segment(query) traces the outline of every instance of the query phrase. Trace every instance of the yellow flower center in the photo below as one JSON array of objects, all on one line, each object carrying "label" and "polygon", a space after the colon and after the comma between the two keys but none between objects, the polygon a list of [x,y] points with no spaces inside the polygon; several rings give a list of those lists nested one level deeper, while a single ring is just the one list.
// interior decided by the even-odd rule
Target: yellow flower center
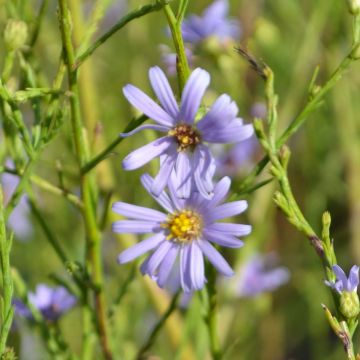
[{"label": "yellow flower center", "polygon": [[170,130],[167,135],[174,136],[178,144],[178,150],[181,151],[186,150],[184,149],[190,148],[193,150],[196,145],[200,143],[201,139],[199,134],[196,129],[191,126],[192,125],[184,124],[180,124],[175,127],[175,128]]},{"label": "yellow flower center", "polygon": [[181,242],[189,242],[199,237],[202,229],[202,219],[200,215],[192,210],[185,210],[169,215],[168,220],[164,223],[162,225],[163,228],[167,229],[169,233],[167,237],[168,240],[173,240]]}]

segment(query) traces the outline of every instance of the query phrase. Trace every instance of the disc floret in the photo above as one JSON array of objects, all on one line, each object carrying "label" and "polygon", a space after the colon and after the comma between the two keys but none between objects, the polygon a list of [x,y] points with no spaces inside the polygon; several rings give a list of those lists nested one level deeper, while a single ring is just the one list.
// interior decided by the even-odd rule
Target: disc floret
[{"label": "disc floret", "polygon": [[172,129],[167,133],[171,136],[175,137],[176,141],[178,145],[178,151],[183,151],[190,148],[192,150],[194,150],[195,146],[201,142],[200,135],[198,131],[192,126],[187,124],[181,123],[174,128]]},{"label": "disc floret", "polygon": [[201,233],[202,229],[202,216],[195,211],[188,209],[169,215],[167,221],[161,226],[169,231],[168,235],[166,239],[176,241],[182,243],[188,243],[199,237]]}]

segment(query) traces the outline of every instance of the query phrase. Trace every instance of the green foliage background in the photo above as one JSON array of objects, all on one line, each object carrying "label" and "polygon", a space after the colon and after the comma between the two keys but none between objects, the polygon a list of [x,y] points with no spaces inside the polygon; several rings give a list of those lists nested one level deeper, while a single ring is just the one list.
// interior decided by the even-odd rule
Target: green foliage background
[{"label": "green foliage background", "polygon": [[[225,280],[220,282],[220,334],[228,359],[274,360],[287,359],[340,359],[344,357],[341,346],[331,331],[322,312],[320,303],[333,304],[323,281],[324,276],[318,259],[306,238],[287,223],[271,199],[276,183],[271,183],[246,197],[250,206],[243,222],[252,224],[254,230],[243,249],[226,252],[226,257],[239,267],[254,250],[264,252],[277,251],[283,264],[291,270],[291,282],[274,293],[262,295],[254,299],[235,298]],[[289,143],[292,153],[289,176],[297,199],[311,225],[320,232],[322,212],[329,210],[333,217],[332,233],[339,262],[347,269],[360,262],[360,137],[359,64],[355,65],[326,98],[322,107],[315,112]],[[279,116],[281,130],[285,128],[306,103],[308,86],[315,66],[320,65],[319,82],[327,78],[348,51],[351,38],[351,20],[345,1],[329,0],[242,0],[231,2],[231,15],[238,19],[242,27],[241,45],[270,66],[275,74],[275,87],[280,99]],[[172,45],[166,34],[166,17],[159,11],[132,22],[101,46],[80,70],[80,86],[83,116],[90,131],[90,142],[95,154],[116,138],[130,120],[136,115],[122,94],[121,88],[131,82],[151,95],[147,73],[150,66],[161,64],[160,44]],[[148,287],[131,265],[117,266],[116,255],[134,239],[128,236],[115,236],[111,231],[112,214],[107,214],[103,235],[103,258],[105,269],[107,302],[111,304],[129,277],[133,279],[111,319],[112,344],[119,359],[132,359],[159,317],[156,302],[156,289]],[[210,105],[214,98],[224,92],[229,93],[239,105],[241,115],[247,122],[251,122],[250,110],[254,103],[264,101],[263,82],[231,48],[215,49],[211,48],[198,53],[194,64],[208,70],[212,75],[211,89],[204,102]],[[122,142],[96,172],[104,202],[111,194],[111,202],[119,199],[144,206],[155,206],[140,185],[139,176],[143,170],[125,173],[121,168],[121,161],[128,152],[155,137],[149,130]],[[24,242],[15,238],[12,253],[12,265],[20,271],[30,290],[40,282],[51,283],[54,274],[67,278],[66,272],[47,241],[34,216],[30,215],[34,228],[31,238]],[[207,332],[202,318],[204,314],[199,296],[194,296],[189,309],[179,310],[180,345],[174,347],[165,326],[150,352],[162,359],[183,359],[189,350],[195,359],[208,359]],[[82,260],[84,244],[84,230],[77,210],[65,200],[32,185],[43,217],[74,260]],[[59,165],[62,170],[64,186],[73,192],[79,191],[68,110],[64,100],[63,128],[37,161],[33,172],[59,187]],[[49,2],[36,45],[29,61],[33,64],[39,85],[49,87],[57,70],[61,48],[55,0]],[[107,14],[96,34],[101,34],[129,9],[144,5],[144,1],[131,1],[119,12],[116,7],[120,1],[101,0],[95,1],[74,0],[70,2],[75,17],[73,26],[78,35],[77,44],[81,45],[81,34],[88,29],[89,9],[101,3],[105,6]],[[16,317],[16,329],[11,333],[10,343],[22,359],[47,359],[38,330]],[[8,17],[19,17],[31,27],[35,24],[39,2],[34,0],[1,0],[0,5],[0,28],[4,28]],[[65,338],[77,353],[81,349],[81,313],[78,307],[60,320]],[[190,2],[188,13],[200,13],[210,2],[199,0]],[[22,77],[20,67],[16,64],[9,81],[16,89]],[[20,106],[30,125],[35,116],[28,102]],[[0,146],[3,159],[9,156],[3,141]],[[240,186],[241,176],[232,183],[234,191]],[[3,66],[5,52],[1,50],[0,61]],[[146,168],[152,173],[156,170],[152,164]],[[177,89],[176,78],[172,78],[173,88]],[[11,16],[11,7],[18,11]],[[261,150],[255,157],[261,159]],[[5,49],[1,39],[0,49]]]}]

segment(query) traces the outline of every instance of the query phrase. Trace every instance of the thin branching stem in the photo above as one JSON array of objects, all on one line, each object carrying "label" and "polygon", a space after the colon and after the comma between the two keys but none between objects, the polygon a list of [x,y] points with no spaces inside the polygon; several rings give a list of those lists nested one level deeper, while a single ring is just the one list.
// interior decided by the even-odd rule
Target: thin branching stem
[{"label": "thin branching stem", "polygon": [[209,266],[208,269],[208,282],[206,287],[207,291],[208,299],[208,310],[205,319],[207,326],[209,334],[210,349],[213,360],[222,360],[223,355],[218,334],[218,298],[216,286],[216,271],[213,267]]},{"label": "thin branching stem", "polygon": [[0,341],[0,357],[2,358],[6,349],[6,344],[13,318],[14,312],[12,305],[13,289],[13,282],[11,274],[10,259],[10,255],[12,240],[12,236],[8,237],[6,231],[6,223],[4,214],[2,190],[0,188],[0,262],[2,286],[1,293],[0,312],[1,318]]},{"label": "thin branching stem", "polygon": [[[176,61],[179,89],[181,94],[187,80],[190,74],[190,71],[186,54],[184,42],[183,40],[181,27],[182,25],[181,20],[182,22],[183,15],[177,19],[174,14],[170,6],[165,4],[164,9],[170,29],[177,56],[177,63]],[[186,1],[180,14],[186,11]]]},{"label": "thin branching stem", "polygon": [[[101,238],[96,219],[96,203],[95,196],[96,190],[91,179],[91,174],[81,174],[81,192],[84,205],[83,216],[85,225],[87,244],[87,253],[86,257],[88,268],[91,269],[92,281],[97,285],[97,291],[94,292],[95,302],[95,312],[97,324],[97,328],[104,357],[108,360],[113,359],[107,334],[105,300],[103,288],[103,273],[101,255]],[[66,0],[59,0],[59,16],[60,26],[65,58],[68,74],[68,83],[69,89],[72,94],[70,98],[71,121],[73,130],[73,135],[80,174],[81,168],[88,162],[88,147],[85,132],[81,118],[80,101],[77,79],[77,73],[75,69],[75,51],[72,43],[71,34],[71,21],[69,8]],[[84,329],[84,333],[88,334],[91,329]],[[86,326],[90,325],[87,321]]]},{"label": "thin branching stem", "polygon": [[[318,92],[311,96],[304,108],[289,125],[276,142],[276,149],[279,150],[293,135],[303,124],[316,109],[320,106],[323,99],[327,94],[342,77],[351,64],[355,61],[352,55],[352,50],[341,62],[325,84]],[[269,162],[269,158],[266,154],[258,163],[244,180],[241,185],[237,195],[247,193],[249,188],[252,188],[255,180]]]},{"label": "thin branching stem", "polygon": [[147,340],[144,345],[140,348],[136,357],[137,360],[143,360],[146,353],[151,347],[155,341],[158,334],[165,324],[166,321],[169,317],[176,309],[178,300],[181,293],[181,291],[178,291],[173,297],[171,302],[170,303],[168,308],[163,315],[159,320],[151,332]]},{"label": "thin branching stem", "polygon": [[126,15],[117,23],[101,36],[92,44],[81,54],[77,57],[75,62],[73,64],[73,71],[80,67],[83,62],[91,55],[93,54],[95,50],[103,44],[113,35],[127,24],[133,20],[148,14],[152,12],[161,10],[163,6],[164,6],[162,2],[158,1],[154,3],[156,4],[146,5],[141,7],[131,12]]}]

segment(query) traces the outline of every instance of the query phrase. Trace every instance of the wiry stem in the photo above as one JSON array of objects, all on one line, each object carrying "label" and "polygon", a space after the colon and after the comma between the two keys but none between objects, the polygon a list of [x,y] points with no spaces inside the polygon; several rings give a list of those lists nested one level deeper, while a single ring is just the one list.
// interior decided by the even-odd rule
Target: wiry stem
[{"label": "wiry stem", "polygon": [[0,309],[1,320],[0,339],[0,358],[5,353],[7,338],[10,330],[13,318],[14,312],[12,305],[13,287],[13,282],[11,274],[10,261],[10,254],[12,239],[12,237],[8,238],[6,233],[6,229],[3,204],[3,196],[0,188],[0,263],[2,283],[2,291]]},{"label": "wiry stem", "polygon": [[[124,140],[124,138],[120,136],[118,136],[115,140],[110,143],[107,147],[92,159],[85,164],[82,168],[82,173],[85,174],[98,165],[98,164],[109,156],[112,150]],[[137,127],[141,125],[146,119],[147,121],[147,117],[146,115],[142,115],[136,119],[131,121],[126,127],[123,132],[125,133],[133,130]]]},{"label": "wiry stem", "polygon": [[[291,137],[308,118],[321,104],[321,102],[325,96],[342,77],[345,72],[355,60],[352,55],[353,51],[352,49],[351,51],[342,61],[330,77],[328,81],[314,94],[313,94],[304,108],[289,125],[276,142],[276,147],[278,151]],[[263,170],[270,160],[268,156],[266,156],[258,162],[258,163],[245,179],[242,183],[237,195],[240,195],[248,192],[248,189],[253,187],[253,183],[257,177]]]},{"label": "wiry stem", "polygon": [[114,34],[128,23],[133,20],[155,11],[159,10],[164,6],[162,2],[158,1],[154,3],[156,4],[146,5],[141,7],[131,12],[126,15],[117,23],[109,30],[101,36],[86,50],[80,55],[77,58],[73,65],[74,70],[80,67],[83,62],[100,46],[104,43]]},{"label": "wiry stem", "polygon": [[[103,353],[107,360],[111,360],[112,356],[107,335],[105,301],[103,290],[103,274],[101,258],[101,239],[96,220],[95,191],[90,176],[86,174],[81,174],[81,190],[84,207],[83,214],[87,240],[87,255],[86,255],[88,266],[91,270],[92,278],[97,287],[97,291],[94,292],[95,300],[95,311],[97,323],[97,328],[99,335]],[[80,173],[82,167],[88,162],[88,149],[85,134],[85,130],[82,125],[77,78],[77,73],[74,69],[75,61],[75,54],[70,33],[71,25],[70,15],[66,0],[59,0],[60,19],[60,26],[65,57],[68,73],[68,85],[72,95],[70,99],[71,117],[76,154]]]},{"label": "wiry stem", "polygon": [[173,298],[168,308],[153,329],[148,339],[145,343],[140,349],[136,357],[137,360],[142,360],[147,351],[150,349],[154,342],[159,332],[162,328],[164,325],[166,321],[176,308],[176,307],[181,291],[178,291],[173,297]]},{"label": "wiry stem", "polygon": [[186,9],[187,1],[182,2],[183,6],[180,10],[178,20],[175,16],[170,6],[171,5],[165,5],[164,9],[168,22],[171,32],[177,56],[177,63],[176,61],[178,79],[180,94],[181,94],[190,73],[188,62],[186,55],[184,42],[182,36],[181,25],[182,27],[182,20]]},{"label": "wiry stem", "polygon": [[222,352],[220,342],[218,336],[218,305],[216,283],[216,271],[213,267],[209,267],[209,273],[207,286],[208,300],[208,311],[205,320],[208,328],[210,344],[210,348],[213,360],[218,360],[222,359]]}]

